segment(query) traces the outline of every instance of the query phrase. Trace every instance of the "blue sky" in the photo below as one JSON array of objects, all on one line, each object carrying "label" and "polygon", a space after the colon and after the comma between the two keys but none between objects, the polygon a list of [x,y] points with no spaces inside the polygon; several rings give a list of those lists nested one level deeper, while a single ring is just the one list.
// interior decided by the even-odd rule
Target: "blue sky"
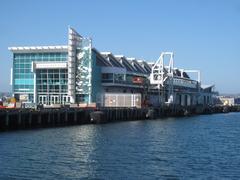
[{"label": "blue sky", "polygon": [[97,0],[86,1],[74,0],[43,0],[39,1],[27,0],[2,0],[0,3],[0,65],[1,69],[0,80],[0,91],[10,91],[10,70],[12,63],[11,54],[6,47],[13,46],[52,45],[62,45],[67,44],[67,28],[69,24],[76,29],[80,34],[93,38],[93,46],[100,51],[110,51],[114,54],[123,54],[128,57],[134,57],[154,61],[157,59],[162,51],[173,51],[175,54],[175,66],[187,69],[201,69],[203,84],[215,84],[218,91],[222,93],[240,93],[240,80],[239,76],[240,60],[240,1],[236,0],[147,0],[130,1],[126,0],[117,1]]}]

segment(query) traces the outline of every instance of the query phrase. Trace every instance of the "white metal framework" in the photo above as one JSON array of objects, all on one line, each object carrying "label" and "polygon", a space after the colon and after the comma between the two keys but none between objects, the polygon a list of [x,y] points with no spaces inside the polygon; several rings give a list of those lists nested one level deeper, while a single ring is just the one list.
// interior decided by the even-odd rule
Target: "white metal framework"
[{"label": "white metal framework", "polygon": [[[166,83],[163,83],[168,80],[168,91],[169,89],[168,103],[172,103],[173,101],[173,75],[174,67],[173,52],[162,52],[159,58],[152,67],[150,77],[150,83],[153,85],[157,85],[157,87],[159,90],[163,88],[164,87]],[[164,65],[164,57],[166,56],[170,56],[169,61],[167,66]]]},{"label": "white metal framework", "polygon": [[[151,84],[158,85],[163,87],[164,86],[164,82],[167,80],[168,76],[169,75],[173,76],[174,61],[173,60],[173,52],[162,52],[159,58],[152,67],[152,68],[150,76],[150,80]],[[170,60],[169,61],[168,66],[164,66],[164,56],[166,56],[166,55],[170,56]]]},{"label": "white metal framework", "polygon": [[[160,102],[160,98],[165,99],[164,91],[168,93],[167,100],[167,102],[164,102],[169,104],[174,102],[175,101],[174,96],[175,96],[174,91],[174,86],[182,87],[187,88],[198,88],[198,91],[201,83],[200,71],[198,70],[187,70],[174,68],[173,52],[162,52],[158,60],[152,65],[150,77],[150,81],[151,85],[155,85],[155,86],[159,91],[159,100]],[[189,78],[187,74],[184,73],[196,73],[197,75],[196,81]],[[165,62],[165,56],[169,56],[169,61]],[[176,74],[177,71],[180,72],[180,76]]]}]

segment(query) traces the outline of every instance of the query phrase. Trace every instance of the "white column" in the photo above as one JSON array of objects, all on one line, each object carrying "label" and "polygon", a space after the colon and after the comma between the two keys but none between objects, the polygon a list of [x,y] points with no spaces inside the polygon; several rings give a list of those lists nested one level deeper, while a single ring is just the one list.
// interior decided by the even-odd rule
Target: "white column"
[{"label": "white column", "polygon": [[34,72],[34,103],[37,103],[37,97],[36,84],[36,72]]}]

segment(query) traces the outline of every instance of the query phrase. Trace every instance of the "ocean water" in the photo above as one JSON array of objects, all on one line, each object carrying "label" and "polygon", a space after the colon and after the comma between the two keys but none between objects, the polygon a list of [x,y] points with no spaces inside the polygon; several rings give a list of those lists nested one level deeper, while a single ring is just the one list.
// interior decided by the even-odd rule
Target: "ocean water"
[{"label": "ocean water", "polygon": [[168,118],[156,120],[135,121],[121,122],[98,125],[85,125],[68,127],[30,130],[0,133],[0,179],[91,179],[240,179],[240,113],[207,115],[179,118]]}]

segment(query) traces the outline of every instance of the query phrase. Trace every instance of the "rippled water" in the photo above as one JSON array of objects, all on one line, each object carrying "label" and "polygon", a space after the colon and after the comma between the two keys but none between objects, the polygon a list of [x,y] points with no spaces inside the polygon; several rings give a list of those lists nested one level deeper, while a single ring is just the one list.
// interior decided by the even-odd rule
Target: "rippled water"
[{"label": "rippled water", "polygon": [[42,129],[0,133],[0,179],[89,179],[200,179],[240,179],[240,113],[231,113],[229,114],[221,114],[180,118],[169,118],[162,120],[137,121],[113,123],[101,125],[86,125],[62,128]]}]

